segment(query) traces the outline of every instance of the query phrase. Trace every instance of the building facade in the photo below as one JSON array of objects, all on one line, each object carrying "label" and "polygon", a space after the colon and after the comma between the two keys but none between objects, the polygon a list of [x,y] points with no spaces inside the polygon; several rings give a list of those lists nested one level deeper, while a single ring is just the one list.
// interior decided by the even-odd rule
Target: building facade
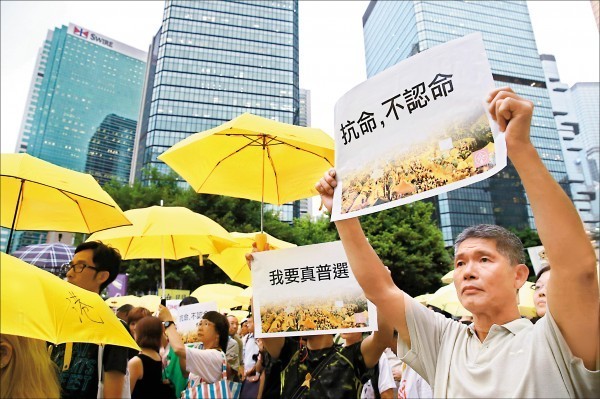
[{"label": "building facade", "polygon": [[583,222],[590,232],[598,226],[599,219],[598,206],[598,170],[597,166],[598,144],[598,133],[600,128],[598,124],[598,110],[600,106],[598,96],[598,84],[577,83],[570,90],[566,83],[561,82],[555,57],[548,54],[540,55],[546,77],[546,81],[560,138],[573,201]]},{"label": "building facade", "polygon": [[[94,164],[87,159],[95,157],[88,150],[90,141],[108,116],[114,114],[134,121],[138,118],[145,67],[146,53],[75,24],[70,24],[49,32],[38,58],[25,114],[23,126],[18,143],[17,151],[24,152],[63,167],[82,172],[86,171],[86,164]],[[131,148],[118,156],[131,158]],[[104,164],[99,159],[96,164]],[[98,153],[99,158],[104,154]]]},{"label": "building facade", "polygon": [[145,182],[143,168],[153,167],[164,173],[170,173],[168,166],[156,159],[159,155],[176,143],[194,133],[215,127],[246,112],[290,124],[298,124],[299,104],[298,20],[298,0],[232,1],[196,1],[166,0],[162,25],[150,47],[141,118],[136,135],[132,176]]},{"label": "building facade", "polygon": [[[525,1],[465,2],[453,1],[384,1],[372,0],[363,17],[363,24],[367,73],[370,77],[419,52],[476,31],[481,31],[495,82],[498,87],[509,85],[519,94],[535,102],[535,110],[532,122],[531,137],[543,161],[554,177],[569,194],[568,178],[544,76],[527,7]],[[432,201],[436,206],[437,215],[446,245],[452,245],[456,236],[467,226],[482,223],[488,223],[520,229],[529,227],[534,229],[533,217],[519,177],[509,160],[507,167],[491,178],[475,184],[437,196]]]},{"label": "building facade", "polygon": [[[94,175],[101,183],[113,177],[128,182],[133,145],[133,138],[140,107],[146,55],[143,51],[134,48],[83,27],[72,24],[49,30],[37,58],[15,152],[24,152],[62,167]],[[16,232],[11,250],[19,246],[46,242],[46,232]],[[4,238],[7,234],[3,228],[0,243],[4,249]]]}]

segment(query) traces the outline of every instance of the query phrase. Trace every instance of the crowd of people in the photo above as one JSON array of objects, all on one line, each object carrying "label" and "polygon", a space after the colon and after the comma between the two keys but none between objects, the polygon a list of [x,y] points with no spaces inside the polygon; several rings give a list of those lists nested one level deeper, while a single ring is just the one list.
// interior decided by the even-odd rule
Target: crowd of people
[{"label": "crowd of people", "polygon": [[[352,173],[346,178],[349,184],[342,186],[342,201],[341,212],[346,213],[374,206],[379,204],[397,200],[434,189],[485,172],[495,165],[495,149],[489,126],[485,129],[480,128],[481,121],[477,121],[473,128],[472,137],[464,137],[464,132],[453,140],[452,148],[440,149],[440,141],[433,140],[416,147],[409,153],[405,153],[398,157],[374,163],[371,169]],[[472,153],[482,149],[486,150],[488,154],[486,163],[476,164]]]},{"label": "crowd of people", "polygon": [[[155,314],[144,308],[120,307],[116,313],[140,347],[140,352],[112,345],[99,346],[87,343],[70,343],[50,346],[39,340],[3,334],[0,338],[1,397],[98,398],[99,381],[103,383],[103,398],[186,398],[190,389],[223,381],[241,384],[241,398],[388,398],[467,397],[600,397],[599,344],[599,298],[596,256],[573,205],[542,163],[528,136],[533,105],[507,88],[493,90],[488,100],[490,113],[506,136],[508,154],[522,180],[532,207],[538,232],[550,263],[535,276],[534,301],[538,317],[531,321],[518,315],[518,291],[529,278],[522,244],[514,234],[497,225],[478,225],[467,228],[455,239],[454,282],[461,304],[473,314],[472,319],[458,321],[426,308],[398,288],[366,238],[357,218],[335,222],[354,275],[368,298],[377,306],[378,330],[372,333],[317,334],[299,337],[255,338],[253,315],[240,322],[233,316],[213,311],[205,312],[198,324],[197,338],[200,345],[185,346],[169,309],[161,305]],[[116,277],[121,259],[117,251],[97,241],[79,245],[66,273],[68,282],[98,294]],[[330,212],[337,180],[332,169],[316,185],[325,206]],[[181,307],[198,301],[191,297],[182,301]],[[250,268],[253,258],[250,253],[246,257]]]}]

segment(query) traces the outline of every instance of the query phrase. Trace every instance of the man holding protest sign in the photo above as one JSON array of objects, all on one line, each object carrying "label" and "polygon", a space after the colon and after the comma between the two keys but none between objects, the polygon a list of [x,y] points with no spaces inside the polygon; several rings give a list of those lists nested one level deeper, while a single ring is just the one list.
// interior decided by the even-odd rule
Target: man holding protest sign
[{"label": "man holding protest sign", "polygon": [[[263,346],[272,358],[280,363],[281,371],[281,398],[341,398],[360,397],[362,386],[371,376],[370,371],[377,363],[393,336],[393,327],[387,320],[378,313],[378,330],[364,340],[344,347],[334,344],[334,333],[318,334],[318,330],[312,335],[302,334],[306,339],[306,346],[291,336],[281,337],[262,338]],[[246,258],[249,267],[254,259],[253,254],[247,254]]]},{"label": "man holding protest sign", "polygon": [[[547,286],[548,310],[545,318],[534,325],[519,316],[516,291],[527,281],[528,270],[524,263],[523,246],[515,235],[498,226],[481,225],[468,228],[456,239],[454,282],[462,305],[473,313],[473,324],[467,326],[442,317],[422,306],[395,286],[388,272],[368,242],[357,218],[337,221],[336,225],[354,274],[369,300],[377,306],[379,314],[391,321],[399,332],[398,355],[433,387],[434,397],[595,397],[600,393],[598,365],[599,297],[595,254],[573,205],[545,167],[530,140],[529,134],[534,104],[516,95],[509,87],[491,91],[488,100],[490,114],[505,134],[508,155],[520,176],[530,201],[539,235],[547,253],[553,272]],[[335,171],[331,170],[316,185],[325,206],[331,213],[333,192],[336,186]]]}]

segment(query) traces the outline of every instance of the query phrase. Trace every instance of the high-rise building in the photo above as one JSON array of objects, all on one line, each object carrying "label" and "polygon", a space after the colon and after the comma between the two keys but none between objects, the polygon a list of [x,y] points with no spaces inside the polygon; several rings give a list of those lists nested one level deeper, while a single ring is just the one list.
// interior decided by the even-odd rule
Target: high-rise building
[{"label": "high-rise building", "polygon": [[133,171],[136,179],[143,179],[142,170],[146,167],[154,167],[164,173],[170,172],[168,166],[157,160],[158,155],[191,134],[217,126],[245,112],[291,124],[298,124],[299,100],[298,19],[298,0],[195,1],[166,0],[162,25],[150,47],[141,118],[136,134]]},{"label": "high-rise building", "polygon": [[599,120],[600,98],[600,86],[599,82],[578,82],[571,87],[570,90],[573,108],[579,122],[581,141],[592,176],[592,180],[597,186],[599,181],[600,153],[600,125]]},{"label": "high-rise building", "polygon": [[122,117],[115,114],[109,114],[104,119],[90,140],[86,164],[85,168],[85,172],[89,173],[95,177],[98,182],[102,185],[114,178],[122,183],[128,183],[131,166],[133,144],[136,128],[136,121],[132,119]]},{"label": "high-rise building", "polygon": [[[599,220],[598,207],[598,175],[597,164],[593,158],[593,149],[595,144],[595,154],[598,155],[598,110],[600,106],[598,102],[598,84],[577,83],[574,87],[576,92],[570,91],[568,85],[560,81],[556,59],[553,55],[543,54],[540,57],[544,70],[549,94],[561,143],[573,201],[583,222],[588,230],[592,231],[598,224]],[[592,155],[592,159],[588,159],[588,154]]]},{"label": "high-rise building", "polygon": [[[105,160],[93,163],[94,156],[103,157],[102,151],[92,156],[88,151],[89,142],[107,118],[112,114],[135,121],[138,117],[144,76],[146,56],[144,52],[77,25],[70,24],[49,32],[39,55],[34,73],[17,150],[70,169],[82,172],[86,171],[86,163],[103,165],[100,174],[107,170]],[[116,141],[115,147],[121,146],[120,133],[110,139]]]},{"label": "high-rise building", "polygon": [[[134,133],[140,107],[146,56],[144,52],[73,23],[49,31],[37,57],[16,149],[16,152],[24,152],[57,165],[78,171],[90,173],[103,182],[113,177],[128,182]],[[16,232],[11,249],[30,244],[46,242],[46,232]],[[93,137],[102,138],[103,142],[89,145]],[[4,240],[0,240],[0,245],[5,246]],[[7,234],[3,229],[1,237]]]},{"label": "high-rise building", "polygon": [[[481,32],[496,86],[509,85],[519,94],[533,101],[535,105],[531,131],[531,137],[545,165],[569,195],[568,179],[551,105],[528,11],[526,1],[393,1],[371,0],[363,17],[363,22],[367,76],[372,76],[419,52],[476,31]],[[521,182],[510,160],[508,166],[493,177],[472,185],[437,196],[433,200],[445,243],[451,245],[457,235],[467,226],[482,223],[489,223],[521,229],[528,227],[535,228],[531,211]]]},{"label": "high-rise building", "polygon": [[[310,198],[306,198],[280,205],[265,204],[265,211],[274,212],[280,221],[288,223],[293,223],[293,219],[305,216],[311,217]],[[311,113],[310,96],[310,90],[300,88],[299,105],[299,126],[308,127],[310,126]]]}]

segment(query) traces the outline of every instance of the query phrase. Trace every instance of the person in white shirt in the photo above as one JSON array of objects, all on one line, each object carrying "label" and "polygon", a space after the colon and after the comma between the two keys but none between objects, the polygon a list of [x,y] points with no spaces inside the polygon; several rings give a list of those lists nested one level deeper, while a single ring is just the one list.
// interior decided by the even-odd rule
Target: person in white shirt
[{"label": "person in white shirt", "polygon": [[[434,397],[597,397],[600,393],[600,374],[598,370],[599,326],[599,294],[595,253],[576,210],[571,201],[546,168],[529,138],[534,104],[520,97],[508,87],[493,90],[487,99],[489,112],[505,136],[508,155],[520,177],[529,200],[539,235],[552,268],[546,290],[547,314],[535,324],[520,317],[517,302],[517,292],[527,280],[529,271],[525,264],[522,244],[514,234],[498,226],[480,225],[465,229],[456,239],[454,281],[461,304],[473,314],[473,323],[468,326],[428,310],[398,288],[366,238],[357,218],[337,221],[336,225],[354,275],[368,297],[399,332],[398,355],[430,384]],[[324,205],[331,211],[334,190],[337,185],[334,170],[330,170],[316,185]]]},{"label": "person in white shirt", "polygon": [[260,374],[256,369],[256,363],[258,359],[259,352],[259,348],[254,335],[254,319],[252,313],[248,318],[247,324],[248,334],[242,338],[243,344],[243,351],[244,355],[243,359],[244,367],[244,374],[242,377],[243,382],[241,394],[243,398],[257,398],[260,382]]}]

